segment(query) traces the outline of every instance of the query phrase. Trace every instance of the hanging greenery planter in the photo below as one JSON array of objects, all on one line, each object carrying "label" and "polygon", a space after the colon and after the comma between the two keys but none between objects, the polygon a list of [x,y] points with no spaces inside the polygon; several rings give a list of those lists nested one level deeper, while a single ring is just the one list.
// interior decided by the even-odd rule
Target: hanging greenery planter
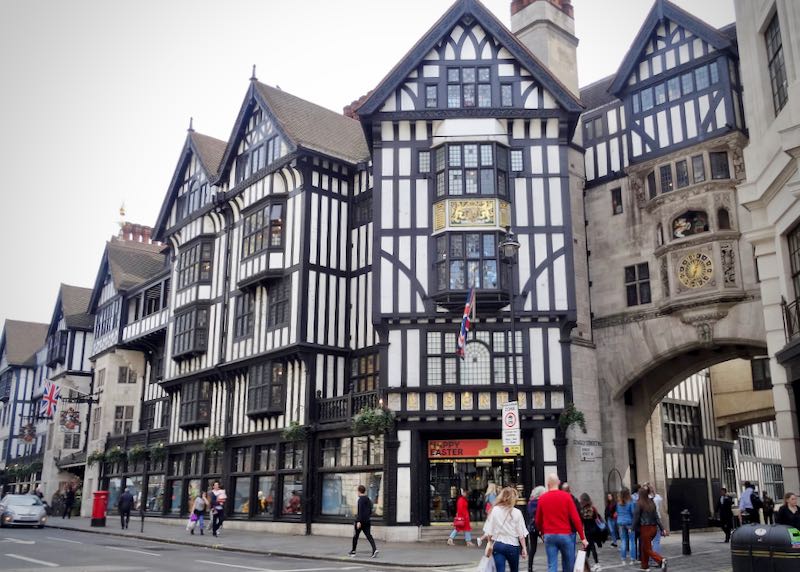
[{"label": "hanging greenery planter", "polygon": [[86,462],[89,467],[93,466],[96,462],[101,464],[106,461],[106,456],[104,452],[99,450],[95,450],[87,456]]},{"label": "hanging greenery planter", "polygon": [[282,432],[282,439],[289,442],[297,442],[305,440],[307,431],[306,427],[293,420]]},{"label": "hanging greenery planter", "polygon": [[214,435],[207,438],[203,441],[204,450],[208,453],[216,453],[222,450],[224,443],[222,438],[218,436]]},{"label": "hanging greenery planter", "polygon": [[565,434],[571,426],[578,425],[583,433],[587,433],[585,417],[583,413],[575,407],[574,403],[569,403],[559,416],[559,425]]},{"label": "hanging greenery planter", "polygon": [[106,452],[105,457],[106,462],[113,464],[121,463],[125,460],[127,456],[125,452],[119,446],[115,446]]},{"label": "hanging greenery planter", "polygon": [[160,462],[164,460],[167,456],[167,452],[166,448],[163,443],[159,443],[150,447],[149,452],[151,460],[156,462]]},{"label": "hanging greenery planter", "polygon": [[353,417],[352,422],[353,431],[358,434],[369,434],[377,436],[382,435],[388,432],[394,427],[395,417],[393,413],[387,409],[376,407],[363,407],[360,412]]},{"label": "hanging greenery planter", "polygon": [[147,449],[140,445],[136,445],[127,451],[127,456],[129,461],[135,464],[145,459],[147,455]]}]

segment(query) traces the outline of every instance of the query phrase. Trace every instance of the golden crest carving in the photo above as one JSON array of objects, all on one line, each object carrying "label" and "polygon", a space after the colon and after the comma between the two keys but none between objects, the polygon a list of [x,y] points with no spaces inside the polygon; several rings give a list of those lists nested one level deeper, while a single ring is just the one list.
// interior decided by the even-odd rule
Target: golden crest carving
[{"label": "golden crest carving", "polygon": [[444,394],[443,399],[443,408],[446,410],[455,410],[456,402],[455,393],[449,392]]},{"label": "golden crest carving", "polygon": [[419,411],[419,395],[416,393],[409,393],[407,396],[407,403],[406,408],[410,411]]},{"label": "golden crest carving", "polygon": [[489,393],[480,393],[478,399],[479,409],[483,410],[487,410],[491,408],[491,399]]},{"label": "golden crest carving", "polygon": [[509,394],[506,392],[499,392],[495,395],[497,400],[496,405],[498,409],[502,408],[503,405],[508,402],[509,398]]},{"label": "golden crest carving", "polygon": [[527,404],[527,393],[523,392],[519,392],[517,397],[518,405],[520,409],[526,409],[528,405]]},{"label": "golden crest carving", "polygon": [[545,394],[542,392],[535,392],[532,394],[533,400],[533,409],[545,409]]},{"label": "golden crest carving", "polygon": [[388,403],[389,409],[394,410],[392,411],[397,411],[401,410],[401,395],[397,393],[391,393],[388,397]]},{"label": "golden crest carving", "polygon": [[504,228],[511,226],[510,207],[509,203],[500,200],[499,205],[499,227]]},{"label": "golden crest carving", "polygon": [[461,410],[469,410],[473,409],[473,396],[471,392],[466,392],[461,394]]},{"label": "golden crest carving", "polygon": [[562,409],[564,406],[564,394],[560,392],[551,392],[551,409]]},{"label": "golden crest carving", "polygon": [[496,204],[495,200],[465,199],[467,200],[449,200],[450,224],[451,227],[460,226],[496,226]]},{"label": "golden crest carving", "polygon": [[442,230],[446,227],[446,209],[445,202],[439,202],[433,205],[433,228],[434,232]]},{"label": "golden crest carving", "polygon": [[438,401],[436,393],[426,393],[426,399],[425,397],[426,405],[426,410],[438,410]]}]

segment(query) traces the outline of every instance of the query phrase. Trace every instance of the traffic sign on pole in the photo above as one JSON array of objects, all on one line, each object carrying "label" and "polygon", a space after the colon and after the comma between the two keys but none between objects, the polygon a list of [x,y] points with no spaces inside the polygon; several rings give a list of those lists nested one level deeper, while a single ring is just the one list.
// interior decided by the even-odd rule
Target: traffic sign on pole
[{"label": "traffic sign on pole", "polygon": [[519,410],[517,402],[507,402],[503,407],[501,420],[502,432],[503,447],[519,447],[521,443]]}]

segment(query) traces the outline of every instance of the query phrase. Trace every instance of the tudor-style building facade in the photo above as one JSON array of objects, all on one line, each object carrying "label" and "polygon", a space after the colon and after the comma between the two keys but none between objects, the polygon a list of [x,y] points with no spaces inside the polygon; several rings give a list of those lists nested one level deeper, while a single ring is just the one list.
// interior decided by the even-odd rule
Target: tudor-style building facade
[{"label": "tudor-style building facade", "polygon": [[[374,178],[374,250],[373,323],[381,338],[381,387],[399,420],[396,449],[388,449],[390,486],[389,521],[400,525],[451,521],[458,486],[477,499],[489,483],[518,485],[528,491],[549,472],[566,471],[567,454],[557,429],[557,416],[572,397],[572,345],[569,338],[577,316],[573,243],[573,165],[581,159],[569,145],[582,105],[481,3],[458,2],[416,45],[358,110],[372,149]],[[504,403],[518,401],[522,419],[522,452],[505,451],[500,440],[500,414]],[[456,347],[465,300],[471,288],[475,288],[476,323],[466,342],[464,359],[457,358]],[[513,264],[502,256],[499,246],[510,228],[522,245]],[[516,25],[524,27],[524,14],[517,14]]]}]

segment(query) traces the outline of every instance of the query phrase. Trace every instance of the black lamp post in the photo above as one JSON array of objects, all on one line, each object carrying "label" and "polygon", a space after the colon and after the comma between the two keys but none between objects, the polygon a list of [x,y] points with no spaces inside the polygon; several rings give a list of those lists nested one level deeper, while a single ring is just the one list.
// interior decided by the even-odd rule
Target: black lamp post
[{"label": "black lamp post", "polygon": [[517,401],[518,385],[516,355],[515,324],[514,299],[514,287],[513,282],[514,268],[517,254],[520,248],[520,244],[510,226],[507,226],[505,238],[498,245],[501,254],[509,263],[508,285],[510,298],[509,299],[511,338],[511,349],[510,353],[512,360],[512,371],[514,386],[514,400]]}]

